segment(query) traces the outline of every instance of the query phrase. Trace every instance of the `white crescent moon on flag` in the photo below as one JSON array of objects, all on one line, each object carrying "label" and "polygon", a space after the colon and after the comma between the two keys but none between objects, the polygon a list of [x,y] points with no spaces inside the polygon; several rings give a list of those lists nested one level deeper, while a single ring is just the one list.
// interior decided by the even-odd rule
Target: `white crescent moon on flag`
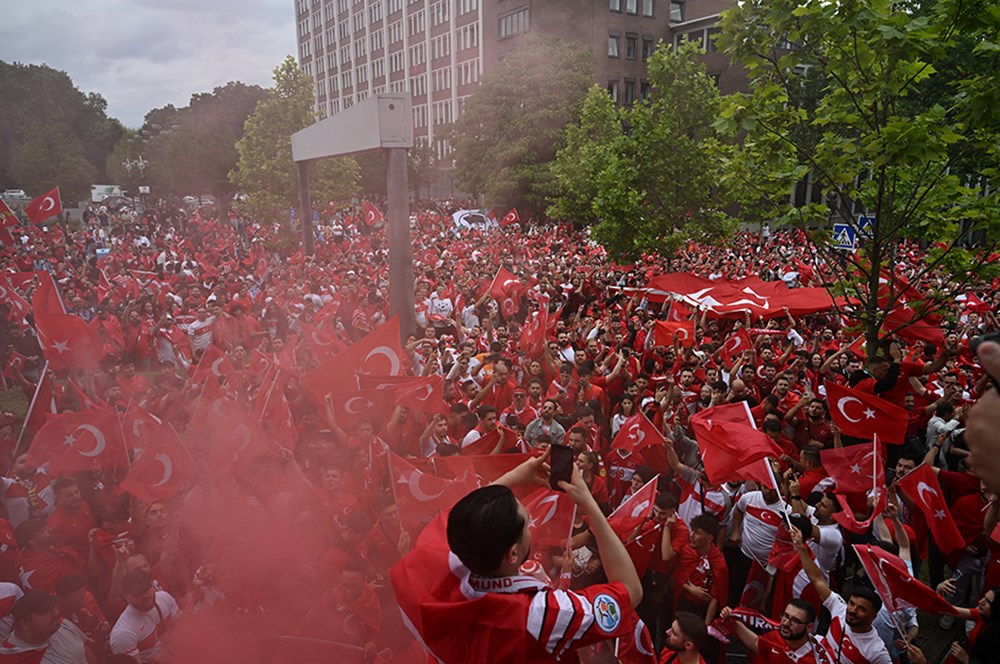
[{"label": "white crescent moon on flag", "polygon": [[328,340],[324,341],[320,339],[316,331],[311,332],[311,338],[314,343],[319,346],[330,346],[333,342]]},{"label": "white crescent moon on flag", "polygon": [[676,335],[684,339],[685,340],[689,338],[690,334],[686,328],[678,328],[676,331]]},{"label": "white crescent moon on flag", "polygon": [[923,494],[925,491],[933,494],[938,495],[937,491],[924,482],[918,482],[917,488],[918,496],[924,504],[930,506]]},{"label": "white crescent moon on flag", "polygon": [[217,377],[224,377],[219,368],[225,357],[219,357],[212,362],[211,367],[211,372]]},{"label": "white crescent moon on flag", "polygon": [[631,513],[630,517],[637,517],[644,513],[645,511],[649,509],[651,504],[649,500],[645,500],[640,503],[634,507]]},{"label": "white crescent moon on flag", "polygon": [[42,204],[38,209],[42,212],[47,212],[53,210],[55,207],[55,200],[52,196],[48,196],[43,199]]},{"label": "white crescent moon on flag", "polygon": [[226,417],[226,415],[222,412],[221,407],[224,399],[220,397],[213,401],[212,410],[213,413],[221,417]]},{"label": "white crescent moon on flag", "polygon": [[92,425],[82,424],[77,427],[76,431],[83,430],[89,432],[95,437],[95,447],[88,451],[82,451],[78,450],[79,454],[86,457],[95,457],[101,454],[104,450],[106,446],[106,440],[104,434],[97,428]]},{"label": "white crescent moon on flag", "polygon": [[378,346],[370,351],[364,358],[364,363],[367,363],[373,356],[380,355],[384,356],[390,363],[390,370],[388,374],[394,376],[400,375],[401,369],[400,360],[392,350],[386,346]]},{"label": "white crescent moon on flag", "polygon": [[418,396],[417,399],[421,401],[425,401],[432,395],[433,389],[431,385],[428,384],[423,386],[425,388],[425,392],[423,396]]},{"label": "white crescent moon on flag", "polygon": [[652,657],[656,656],[654,652],[648,650],[642,641],[642,638],[644,623],[640,620],[636,622],[633,635],[636,650],[646,656]]},{"label": "white crescent moon on flag", "polygon": [[857,423],[861,421],[861,418],[854,419],[847,414],[845,410],[846,404],[853,402],[863,405],[863,402],[858,398],[851,396],[847,396],[838,400],[837,404],[837,408],[846,419],[853,423]]},{"label": "white crescent moon on flag", "polygon": [[629,426],[629,432],[626,436],[630,439],[632,439],[638,444],[644,439],[645,435],[644,431],[642,430],[639,422],[636,422]]},{"label": "white crescent moon on flag", "polygon": [[349,414],[359,414],[364,412],[364,410],[357,410],[352,406],[353,402],[358,401],[366,401],[361,397],[352,397],[345,402],[344,407],[345,412]]},{"label": "white crescent moon on flag", "polygon": [[408,486],[411,493],[418,501],[425,502],[433,500],[443,495],[445,489],[443,488],[438,492],[434,494],[425,493],[421,488],[420,484],[423,474],[418,471],[412,471],[408,479]]},{"label": "white crescent moon on flag", "polygon": [[157,482],[151,486],[157,487],[165,485],[170,479],[172,475],[172,460],[166,453],[157,453],[154,457],[154,459],[162,464],[164,470],[162,478]]},{"label": "white crescent moon on flag", "polygon": [[243,424],[239,424],[233,432],[234,437],[239,436],[242,438],[242,443],[237,448],[236,452],[242,452],[248,448],[252,436],[248,427]]},{"label": "white crescent moon on flag", "polygon": [[540,500],[536,507],[540,508],[547,503],[551,503],[551,506],[541,521],[534,525],[536,527],[540,527],[552,520],[556,513],[558,506],[558,502],[559,496],[553,495]]}]

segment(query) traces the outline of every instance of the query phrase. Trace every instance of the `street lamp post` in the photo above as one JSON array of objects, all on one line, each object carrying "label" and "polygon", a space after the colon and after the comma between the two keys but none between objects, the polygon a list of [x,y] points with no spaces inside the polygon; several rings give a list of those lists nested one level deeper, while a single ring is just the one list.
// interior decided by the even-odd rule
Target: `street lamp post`
[{"label": "street lamp post", "polygon": [[[149,163],[140,154],[137,159],[134,160],[127,158],[122,164],[131,179],[133,169],[138,170],[140,183],[144,181],[144,172]],[[133,193],[132,200],[133,200],[133,206],[135,202],[135,196]]]}]

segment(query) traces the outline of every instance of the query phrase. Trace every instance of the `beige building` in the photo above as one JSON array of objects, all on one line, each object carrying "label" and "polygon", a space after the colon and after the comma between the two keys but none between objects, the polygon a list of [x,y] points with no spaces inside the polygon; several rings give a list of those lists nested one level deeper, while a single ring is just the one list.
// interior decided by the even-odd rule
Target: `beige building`
[{"label": "beige building", "polygon": [[435,148],[440,159],[445,159],[450,149],[440,135],[442,126],[453,122],[482,77],[528,33],[557,36],[582,42],[591,49],[595,62],[598,83],[605,85],[620,104],[630,104],[647,92],[645,60],[661,39],[671,44],[683,39],[698,39],[707,48],[706,64],[724,92],[742,88],[746,82],[740,70],[731,68],[723,55],[714,52],[711,38],[720,12],[730,4],[725,0],[361,0],[296,0],[299,62],[316,83],[316,110],[325,117],[375,94],[408,90],[412,94],[415,137]]}]

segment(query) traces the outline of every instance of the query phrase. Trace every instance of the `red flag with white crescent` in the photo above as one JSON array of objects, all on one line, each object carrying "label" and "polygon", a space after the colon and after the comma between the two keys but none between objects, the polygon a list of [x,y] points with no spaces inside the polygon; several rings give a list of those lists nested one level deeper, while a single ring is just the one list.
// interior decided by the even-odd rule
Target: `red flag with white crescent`
[{"label": "red flag with white crescent", "polygon": [[444,479],[421,471],[408,461],[391,450],[388,452],[391,484],[399,511],[400,519],[405,529],[415,536],[437,515],[448,511],[459,500],[478,487],[474,477],[468,474],[459,479]]},{"label": "red flag with white crescent", "polygon": [[126,450],[117,416],[113,409],[107,407],[88,411],[61,413],[49,416],[32,441],[28,454],[32,462],[38,466],[49,462],[51,475],[63,473],[117,468],[127,466]]},{"label": "red flag with white crescent", "polygon": [[384,217],[380,210],[373,204],[366,200],[361,204],[365,222],[369,226],[373,226],[383,221]]},{"label": "red flag with white crescent", "polygon": [[512,208],[501,220],[499,223],[500,226],[505,226],[518,223],[520,219],[516,208]]},{"label": "red flag with white crescent", "polygon": [[720,349],[723,364],[728,370],[734,366],[735,362],[745,351],[753,349],[753,343],[748,333],[745,328],[742,327],[737,330],[725,341]]},{"label": "red flag with white crescent", "polygon": [[32,200],[25,206],[24,211],[32,223],[38,224],[53,216],[60,214],[63,210],[60,197],[59,188],[55,187],[44,194]]},{"label": "red flag with white crescent", "polygon": [[658,346],[674,346],[675,340],[679,340],[682,347],[693,348],[695,343],[695,338],[694,321],[687,320],[678,322],[664,321],[656,321],[654,331],[654,343]]},{"label": "red flag with white crescent", "polygon": [[826,387],[831,418],[844,435],[865,439],[870,439],[876,436],[883,441],[894,444],[904,444],[909,420],[907,410],[877,396],[839,385],[827,380]]},{"label": "red flag with white crescent", "polygon": [[652,512],[653,504],[656,498],[659,474],[644,485],[641,489],[630,496],[608,517],[608,523],[622,541],[626,540],[639,525],[643,523]]},{"label": "red flag with white crescent", "polygon": [[164,427],[170,434],[153,437],[147,440],[141,456],[135,460],[126,477],[121,483],[121,488],[147,503],[167,500],[183,489],[187,488],[197,475],[197,469],[193,460],[177,436],[169,427]]},{"label": "red flag with white crescent", "polygon": [[964,539],[957,527],[946,502],[936,475],[929,464],[924,463],[897,481],[897,487],[906,493],[913,503],[922,513],[937,546],[946,555],[964,546]]},{"label": "red flag with white crescent", "polygon": [[522,502],[530,516],[529,529],[532,540],[531,554],[535,559],[549,563],[548,548],[563,550],[572,532],[575,510],[575,506],[566,493],[549,489],[540,488],[525,498]]}]

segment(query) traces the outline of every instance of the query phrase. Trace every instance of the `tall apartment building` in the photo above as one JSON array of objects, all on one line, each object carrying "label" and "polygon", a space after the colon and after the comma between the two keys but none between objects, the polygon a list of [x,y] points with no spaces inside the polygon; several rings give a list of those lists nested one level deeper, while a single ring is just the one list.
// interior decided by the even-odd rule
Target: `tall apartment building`
[{"label": "tall apartment building", "polygon": [[[719,14],[731,0],[295,0],[300,64],[316,83],[316,109],[323,118],[377,93],[409,91],[412,95],[415,139],[434,146],[440,159],[446,159],[449,150],[439,131],[455,119],[483,76],[529,33],[555,36],[578,41],[589,47],[595,60],[597,79],[622,104],[630,104],[647,92],[645,61],[661,39],[672,44],[681,39],[699,39],[711,51],[710,37]],[[705,61],[723,89],[739,86],[739,73],[731,74],[723,56],[709,52]]]}]

